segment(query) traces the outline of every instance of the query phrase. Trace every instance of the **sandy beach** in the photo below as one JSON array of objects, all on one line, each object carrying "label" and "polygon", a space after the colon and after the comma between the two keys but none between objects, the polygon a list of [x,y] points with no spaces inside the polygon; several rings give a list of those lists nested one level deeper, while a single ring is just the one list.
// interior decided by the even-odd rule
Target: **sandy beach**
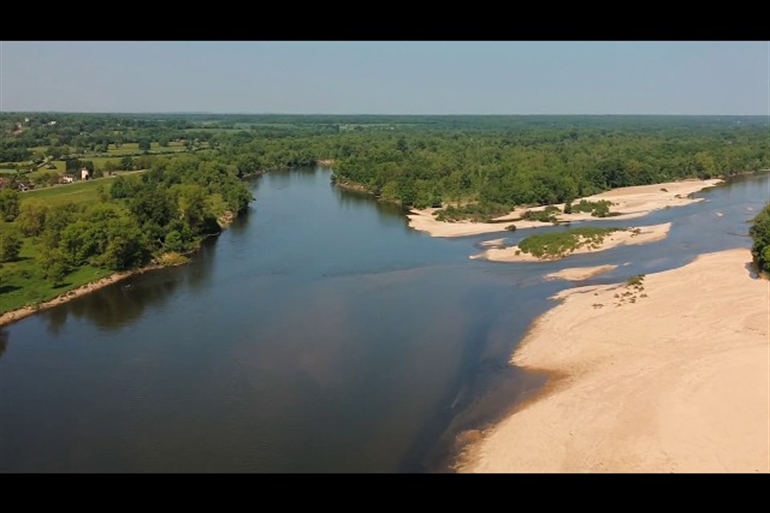
[{"label": "sandy beach", "polygon": [[548,372],[552,377],[546,388],[499,423],[485,431],[480,442],[467,448],[457,468],[463,472],[646,472],[661,473],[678,472],[770,472],[770,282],[757,278],[746,266],[752,260],[748,248],[703,255],[682,268],[649,275],[636,287],[623,284],[572,288],[556,296],[563,301],[538,319],[510,360],[514,365]]},{"label": "sandy beach", "polygon": [[[723,181],[718,178],[708,180],[689,180],[651,185],[626,187],[616,189],[576,200],[574,204],[583,199],[590,201],[608,200],[613,203],[610,211],[621,213],[613,220],[624,220],[642,217],[653,211],[669,207],[683,206],[703,200],[703,198],[687,198],[688,195],[706,188],[715,186]],[[434,237],[458,237],[488,233],[503,232],[509,224],[514,224],[518,230],[552,225],[548,223],[536,221],[516,220],[528,210],[538,211],[547,208],[543,206],[529,209],[525,208],[518,208],[506,215],[496,218],[494,223],[474,223],[469,221],[453,222],[438,222],[433,214],[440,209],[432,208],[419,210],[414,208],[407,216],[410,228],[424,232]],[[562,222],[577,222],[598,219],[586,213],[562,214],[555,216]],[[554,205],[563,211],[564,203]]]},{"label": "sandy beach", "polygon": [[[572,255],[604,251],[622,245],[633,245],[650,243],[664,239],[670,230],[671,223],[663,223],[663,224],[639,227],[631,227],[611,233],[604,238],[600,244],[596,245],[589,244],[581,246],[562,258],[567,258]],[[493,247],[475,255],[470,255],[470,259],[481,259],[499,262],[540,262],[545,260],[524,252],[517,246],[503,247],[494,247],[498,244],[488,244]],[[502,239],[497,239],[489,242],[496,243]]]}]

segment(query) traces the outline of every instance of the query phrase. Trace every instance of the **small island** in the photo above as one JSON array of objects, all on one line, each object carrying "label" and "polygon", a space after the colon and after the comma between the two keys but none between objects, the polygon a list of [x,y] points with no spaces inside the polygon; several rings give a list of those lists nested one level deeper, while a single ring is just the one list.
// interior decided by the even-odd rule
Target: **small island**
[{"label": "small island", "polygon": [[503,248],[493,247],[468,258],[472,259],[481,259],[500,262],[537,262],[558,260],[574,254],[587,253],[601,251],[623,245],[651,243],[665,238],[671,226],[671,222],[662,224],[642,227],[616,228],[581,227],[559,232],[532,235],[522,240],[519,245]]}]

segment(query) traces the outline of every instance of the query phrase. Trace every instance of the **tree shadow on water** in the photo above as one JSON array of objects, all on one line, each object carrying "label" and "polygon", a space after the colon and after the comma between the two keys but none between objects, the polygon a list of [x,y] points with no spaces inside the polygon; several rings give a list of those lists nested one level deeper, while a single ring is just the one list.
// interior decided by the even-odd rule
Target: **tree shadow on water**
[{"label": "tree shadow on water", "polygon": [[7,348],[9,336],[9,334],[7,330],[3,328],[0,328],[0,359],[5,352]]}]

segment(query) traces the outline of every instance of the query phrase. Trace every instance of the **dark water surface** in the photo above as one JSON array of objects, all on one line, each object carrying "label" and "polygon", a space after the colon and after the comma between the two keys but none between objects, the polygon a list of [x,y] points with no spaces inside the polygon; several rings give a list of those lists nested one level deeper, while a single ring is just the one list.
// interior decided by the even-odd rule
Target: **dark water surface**
[{"label": "dark water surface", "polygon": [[[401,210],[330,186],[328,169],[267,174],[252,182],[257,199],[250,214],[203,248],[189,265],[135,277],[0,329],[0,472],[411,472],[443,470],[456,432],[490,422],[544,382],[544,378],[507,366],[508,358],[533,319],[554,304],[548,298],[570,283],[544,280],[543,275],[562,268],[617,263],[617,270],[583,283],[608,283],[684,265],[700,253],[750,246],[747,223],[769,199],[769,175],[755,176],[697,194],[707,201],[623,222],[601,221],[593,224],[625,226],[674,222],[668,239],[655,244],[626,247],[545,264],[503,264],[469,260],[478,243],[501,234],[440,240],[409,229]],[[533,231],[523,230],[508,239],[512,244]]]}]

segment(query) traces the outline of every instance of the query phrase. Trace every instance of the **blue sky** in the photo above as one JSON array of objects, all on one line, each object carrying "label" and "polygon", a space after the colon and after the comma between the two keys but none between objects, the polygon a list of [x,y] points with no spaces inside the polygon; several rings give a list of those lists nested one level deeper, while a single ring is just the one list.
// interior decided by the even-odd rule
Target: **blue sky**
[{"label": "blue sky", "polygon": [[378,114],[661,114],[770,115],[770,42],[311,42],[0,42],[0,111],[281,113]]}]

